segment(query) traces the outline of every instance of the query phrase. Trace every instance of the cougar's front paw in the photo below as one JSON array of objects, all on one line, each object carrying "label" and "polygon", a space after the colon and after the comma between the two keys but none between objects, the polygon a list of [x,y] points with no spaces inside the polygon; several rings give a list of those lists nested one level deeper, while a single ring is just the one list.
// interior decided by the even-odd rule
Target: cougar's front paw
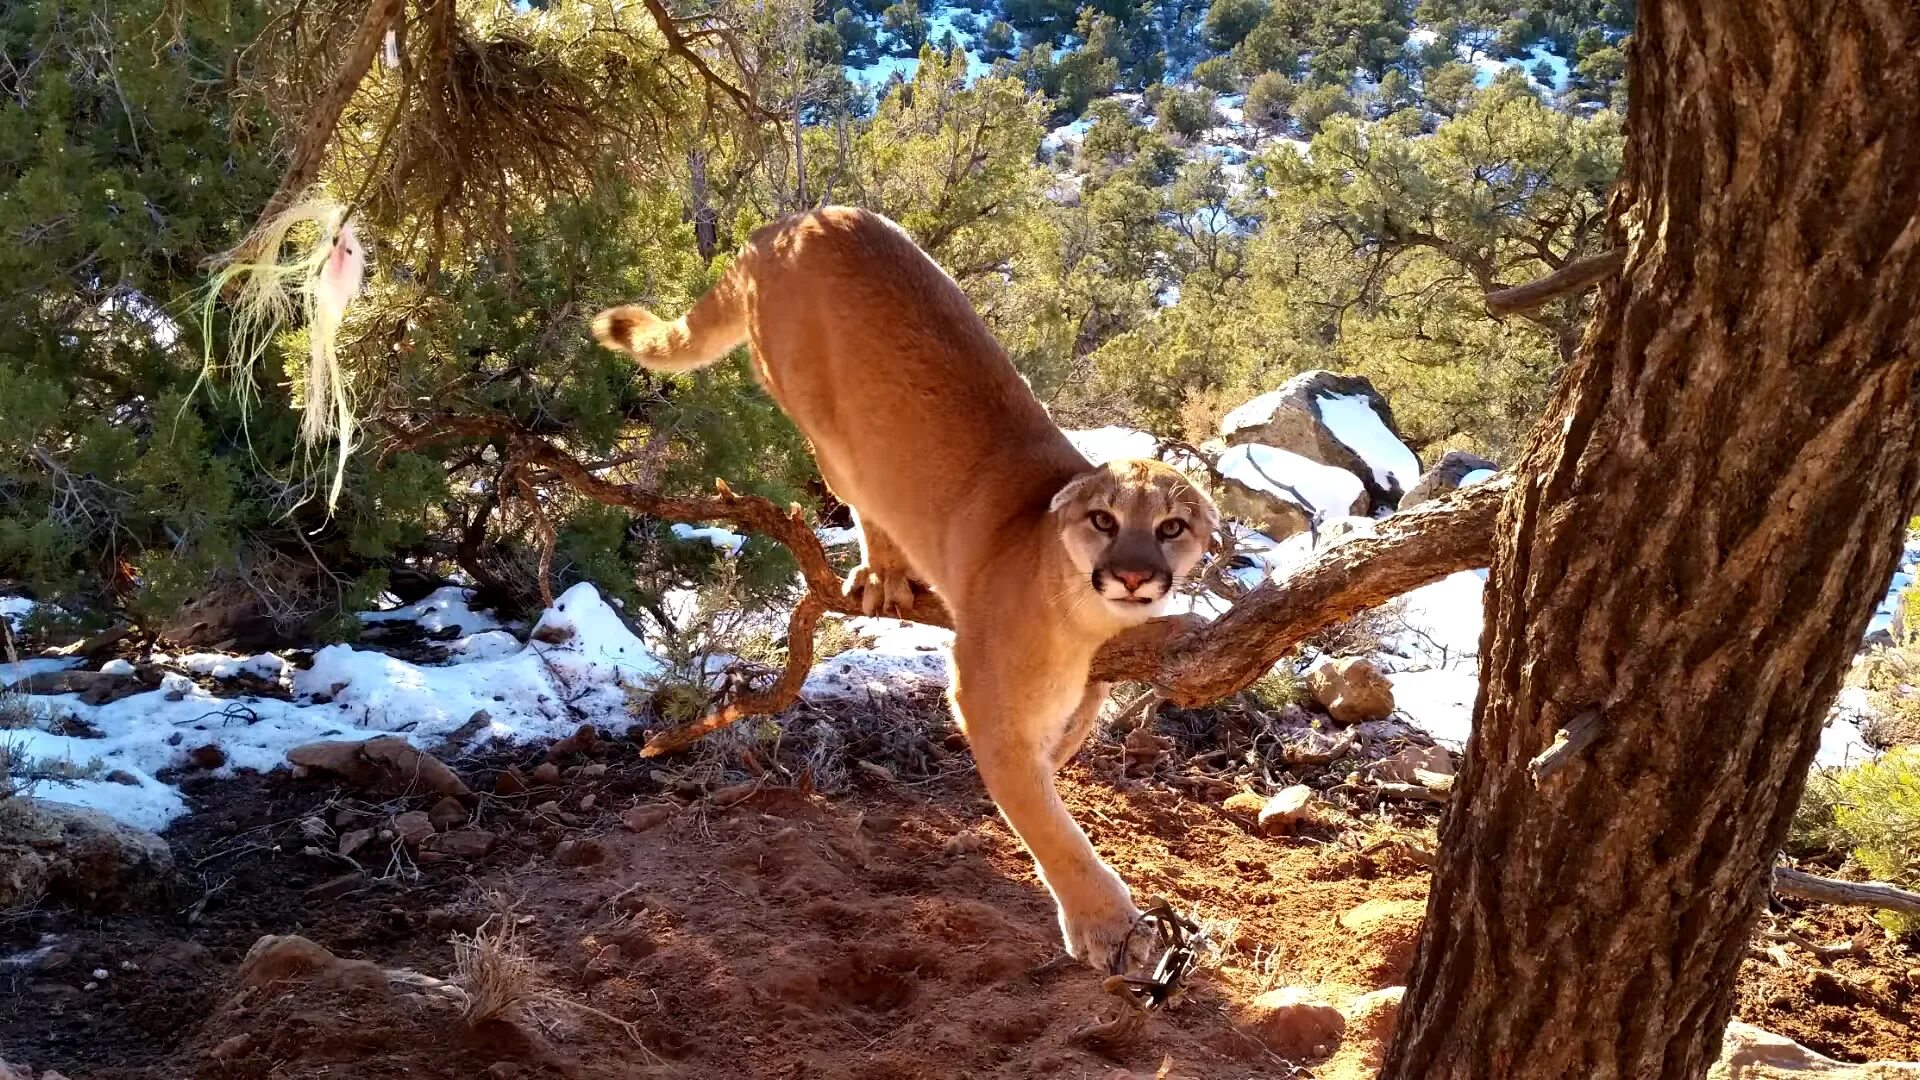
[{"label": "cougar's front paw", "polygon": [[843,594],[850,599],[857,601],[863,614],[869,616],[885,614],[903,616],[910,612],[914,605],[914,592],[911,579],[905,570],[891,567],[878,567],[862,564],[849,574],[843,586]]},{"label": "cougar's front paw", "polygon": [[1075,892],[1071,899],[1064,895],[1059,897],[1059,918],[1067,950],[1074,957],[1104,973],[1120,973],[1144,959],[1151,937],[1135,934],[1130,955],[1121,955],[1121,949],[1128,945],[1128,936],[1139,913],[1124,882],[1108,867],[1101,865],[1096,875]]}]

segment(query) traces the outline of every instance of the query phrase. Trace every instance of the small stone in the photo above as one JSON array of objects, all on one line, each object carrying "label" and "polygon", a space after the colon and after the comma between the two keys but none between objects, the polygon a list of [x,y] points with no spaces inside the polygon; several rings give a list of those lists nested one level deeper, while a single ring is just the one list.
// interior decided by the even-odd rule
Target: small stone
[{"label": "small stone", "polygon": [[572,734],[557,741],[548,749],[547,761],[554,761],[568,756],[591,753],[599,746],[598,733],[592,724],[581,724]]},{"label": "small stone", "polygon": [[350,857],[371,842],[375,834],[374,829],[362,828],[348,831],[341,835],[336,850],[338,855],[342,857]]},{"label": "small stone", "polygon": [[249,1033],[241,1033],[224,1040],[208,1053],[211,1058],[222,1061],[245,1056],[251,1047],[253,1036]]},{"label": "small stone", "polygon": [[583,812],[587,812],[592,810],[597,800],[595,794],[587,794],[580,799],[578,805],[579,809]]},{"label": "small stone", "polygon": [[363,873],[356,871],[307,888],[303,893],[303,900],[309,903],[325,903],[335,900],[364,888],[368,885],[368,880]]},{"label": "small stone", "polygon": [[578,773],[578,779],[588,780],[597,779],[605,775],[609,767],[604,763],[596,763],[581,766]]},{"label": "small stone", "polygon": [[1372,765],[1373,775],[1381,781],[1405,783],[1419,782],[1417,774],[1421,771],[1451,777],[1455,770],[1450,756],[1446,750],[1437,746],[1410,746]]},{"label": "small stone", "polygon": [[197,769],[212,770],[225,766],[227,756],[224,750],[216,744],[206,744],[189,752],[189,760]]},{"label": "small stone", "polygon": [[1341,1040],[1347,1021],[1339,1010],[1318,997],[1314,989],[1306,987],[1288,987],[1260,994],[1252,1003],[1251,1030],[1270,1051],[1284,1058],[1295,1059],[1323,1056]]},{"label": "small stone", "polygon": [[1371,662],[1363,658],[1352,657],[1338,660],[1327,658],[1320,661],[1307,673],[1307,685],[1315,701],[1325,708],[1337,723],[1346,724],[1382,719],[1391,714],[1395,706],[1391,683]]},{"label": "small stone", "polygon": [[957,856],[977,853],[987,846],[987,839],[976,832],[969,830],[953,835],[943,845],[943,851],[948,854]]},{"label": "small stone", "polygon": [[535,784],[546,786],[557,784],[562,779],[558,766],[549,761],[538,766],[532,771],[531,778]]},{"label": "small stone", "polygon": [[732,806],[752,796],[758,790],[759,784],[748,782],[724,787],[714,790],[710,797],[714,805],[722,807]]},{"label": "small stone", "polygon": [[622,824],[628,829],[635,832],[644,832],[666,822],[675,814],[677,808],[664,804],[652,804],[643,806],[637,806],[625,812],[622,816]]},{"label": "small stone", "polygon": [[536,815],[547,816],[552,816],[557,815],[560,811],[560,805],[558,801],[551,800],[539,804],[534,807],[533,811]]},{"label": "small stone", "polygon": [[1296,823],[1307,815],[1313,798],[1313,790],[1304,785],[1293,785],[1279,792],[1266,802],[1257,813],[1256,821],[1261,832],[1271,835],[1291,830]]},{"label": "small stone", "polygon": [[104,779],[109,782],[129,786],[138,786],[140,782],[132,773],[116,769],[106,774]]},{"label": "small stone", "polygon": [[438,834],[430,839],[425,846],[432,851],[459,858],[472,859],[483,857],[491,851],[497,842],[495,834],[484,830],[464,829],[456,831]]},{"label": "small stone", "polygon": [[563,623],[548,624],[543,622],[530,633],[530,639],[544,644],[559,645],[571,640],[574,635],[573,629]]},{"label": "small stone", "polygon": [[606,854],[604,847],[598,841],[588,838],[563,841],[554,848],[553,857],[556,864],[567,867],[582,867],[597,864],[605,860]]},{"label": "small stone", "polygon": [[433,823],[428,814],[420,811],[410,811],[395,816],[392,823],[393,829],[402,841],[410,846],[416,845],[436,832]]},{"label": "small stone", "polygon": [[1256,819],[1266,805],[1266,800],[1254,792],[1242,791],[1228,797],[1222,805],[1227,812]]},{"label": "small stone", "polygon": [[895,778],[893,771],[881,765],[863,760],[856,760],[855,765],[860,771],[877,780],[888,783],[894,782]]},{"label": "small stone", "polygon": [[469,815],[464,805],[450,795],[442,798],[429,809],[428,816],[435,829],[443,831],[457,828],[467,823]]},{"label": "small stone", "polygon": [[526,778],[516,769],[509,768],[498,775],[495,784],[495,794],[504,797],[509,797],[527,793],[529,786]]}]

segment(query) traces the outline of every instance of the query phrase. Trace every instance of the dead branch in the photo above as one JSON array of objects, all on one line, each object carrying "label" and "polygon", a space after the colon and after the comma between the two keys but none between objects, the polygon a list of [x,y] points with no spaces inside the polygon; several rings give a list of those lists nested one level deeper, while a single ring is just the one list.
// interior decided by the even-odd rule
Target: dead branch
[{"label": "dead branch", "polygon": [[255,224],[254,233],[298,198],[317,179],[326,151],[345,108],[359,88],[385,38],[386,32],[401,15],[404,0],[372,0],[338,70],[308,111],[301,128],[289,166]]},{"label": "dead branch", "polygon": [[[1160,698],[1188,708],[1217,700],[1249,686],[1310,634],[1449,574],[1486,565],[1492,552],[1495,517],[1512,480],[1497,477],[1380,521],[1372,532],[1355,534],[1327,546],[1283,581],[1262,583],[1211,624],[1191,615],[1156,619],[1111,640],[1094,659],[1093,681],[1150,683]],[[604,479],[564,450],[503,418],[446,417],[392,433],[388,452],[459,438],[499,439],[510,469],[535,464],[588,499],[674,522],[718,521],[766,535],[787,547],[799,564],[807,591],[790,624],[787,666],[771,688],[742,698],[691,725],[658,734],[647,746],[648,756],[673,750],[746,716],[774,713],[794,702],[812,661],[812,632],[825,612],[860,616],[858,604],[846,596],[809,519],[797,504],[783,509],[763,497],[735,494],[721,481],[711,498],[679,498]],[[905,620],[951,628],[951,617],[937,596],[917,591]]]},{"label": "dead branch", "polygon": [[763,119],[765,114],[749,94],[725,80],[706,61],[693,46],[691,39],[680,31],[678,22],[661,0],[643,0],[650,15],[665,39],[669,52],[687,61],[709,86],[727,94],[750,119]]},{"label": "dead branch", "polygon": [[1856,883],[1821,877],[1786,867],[1774,867],[1772,882],[1774,892],[1782,896],[1841,906],[1873,908],[1920,916],[1920,894],[1883,883]]},{"label": "dead branch", "polygon": [[1519,286],[1486,292],[1483,299],[1486,311],[1493,316],[1498,317],[1531,311],[1555,299],[1583,292],[1620,270],[1624,264],[1625,252],[1621,247],[1565,265],[1543,277]]}]

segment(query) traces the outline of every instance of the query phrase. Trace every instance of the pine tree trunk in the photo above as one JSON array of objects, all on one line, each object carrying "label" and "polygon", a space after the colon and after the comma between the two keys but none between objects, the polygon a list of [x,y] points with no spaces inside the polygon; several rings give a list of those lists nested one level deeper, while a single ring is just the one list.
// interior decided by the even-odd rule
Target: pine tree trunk
[{"label": "pine tree trunk", "polygon": [[[1622,275],[1604,286],[1585,342],[1520,462],[1496,532],[1475,732],[1444,824],[1426,921],[1383,1078],[1698,1078],[1717,1056],[1743,951],[1833,697],[1892,567],[1920,483],[1920,410],[1914,401],[1920,297],[1920,8],[1911,1],[1643,0],[1633,41],[1628,151],[1608,238],[1628,251]],[[1569,724],[1582,733],[1543,770],[1528,767]]]}]

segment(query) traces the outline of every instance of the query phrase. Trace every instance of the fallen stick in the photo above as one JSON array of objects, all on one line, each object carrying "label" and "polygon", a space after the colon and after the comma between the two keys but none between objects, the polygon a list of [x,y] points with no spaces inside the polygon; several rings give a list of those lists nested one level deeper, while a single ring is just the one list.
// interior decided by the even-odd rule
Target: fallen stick
[{"label": "fallen stick", "polygon": [[1873,908],[1920,916],[1920,894],[1883,883],[1856,883],[1821,877],[1786,867],[1775,867],[1772,878],[1773,891],[1782,896],[1841,906]]}]

